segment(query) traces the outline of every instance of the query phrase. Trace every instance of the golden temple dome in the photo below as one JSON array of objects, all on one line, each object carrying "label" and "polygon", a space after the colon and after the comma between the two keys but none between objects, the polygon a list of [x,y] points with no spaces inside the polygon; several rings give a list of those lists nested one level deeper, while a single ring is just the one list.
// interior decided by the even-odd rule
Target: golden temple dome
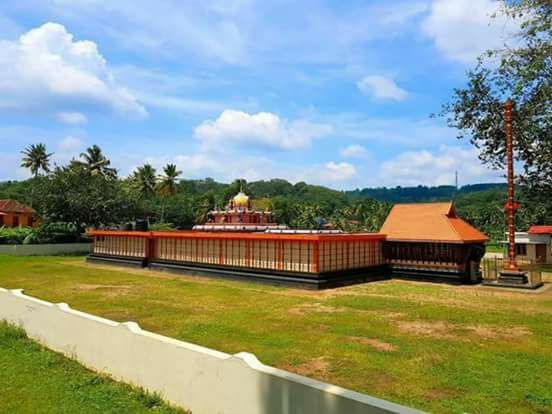
[{"label": "golden temple dome", "polygon": [[239,207],[247,207],[249,202],[249,197],[242,191],[240,191],[233,199],[234,206]]}]

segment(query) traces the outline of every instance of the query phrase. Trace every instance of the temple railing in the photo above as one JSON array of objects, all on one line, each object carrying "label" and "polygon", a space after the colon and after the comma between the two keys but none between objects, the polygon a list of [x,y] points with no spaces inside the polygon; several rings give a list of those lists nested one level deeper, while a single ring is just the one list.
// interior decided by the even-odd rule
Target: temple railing
[{"label": "temple railing", "polygon": [[361,233],[355,234],[280,234],[254,233],[217,233],[188,231],[176,232],[135,232],[113,231],[93,231],[89,233],[93,239],[92,256],[140,259],[147,262],[167,263],[189,265],[220,266],[234,268],[248,268],[282,272],[319,274],[366,268],[384,264],[382,244],[386,236],[378,234]]}]

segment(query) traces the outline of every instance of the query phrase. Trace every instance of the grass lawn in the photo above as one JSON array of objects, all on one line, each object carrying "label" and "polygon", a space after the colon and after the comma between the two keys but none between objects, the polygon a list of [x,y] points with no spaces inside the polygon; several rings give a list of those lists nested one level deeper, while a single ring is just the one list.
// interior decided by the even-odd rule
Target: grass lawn
[{"label": "grass lawn", "polygon": [[314,292],[255,284],[179,276],[145,270],[133,270],[88,264],[80,257],[23,258],[0,256],[0,288],[25,288],[26,293],[53,302],[67,302],[74,308],[119,321],[136,321],[145,329],[230,353],[245,351],[254,353],[262,362],[389,400],[433,412],[508,413],[552,413],[552,288],[540,294],[494,290],[490,288],[393,281],[378,282],[319,292]]},{"label": "grass lawn", "polygon": [[0,321],[0,395],[0,412],[5,413],[184,413],[184,411],[172,408],[163,403],[160,398],[124,384],[115,382],[107,377],[92,372],[59,354],[48,350],[28,339],[23,331]]},{"label": "grass lawn", "polygon": [[486,252],[493,253],[504,253],[504,246],[501,244],[486,244]]}]

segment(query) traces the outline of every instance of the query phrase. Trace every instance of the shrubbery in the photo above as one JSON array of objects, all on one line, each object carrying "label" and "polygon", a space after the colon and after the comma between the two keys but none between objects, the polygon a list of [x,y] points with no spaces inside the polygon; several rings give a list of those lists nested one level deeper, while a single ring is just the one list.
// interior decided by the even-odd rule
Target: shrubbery
[{"label": "shrubbery", "polygon": [[83,241],[83,236],[75,225],[67,223],[46,223],[34,229],[29,227],[20,227],[10,228],[4,227],[0,228],[0,244],[42,244],[71,243]]},{"label": "shrubbery", "polygon": [[16,227],[12,228],[4,227],[0,227],[0,244],[22,244],[27,237],[32,234],[34,230],[28,227]]},{"label": "shrubbery", "polygon": [[171,223],[154,223],[149,226],[149,230],[152,231],[173,231],[177,230],[176,226]]}]

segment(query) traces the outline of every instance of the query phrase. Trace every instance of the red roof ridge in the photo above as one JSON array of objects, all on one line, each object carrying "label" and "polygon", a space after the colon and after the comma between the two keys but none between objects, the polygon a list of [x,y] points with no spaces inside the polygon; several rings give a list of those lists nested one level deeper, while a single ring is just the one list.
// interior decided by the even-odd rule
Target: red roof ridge
[{"label": "red roof ridge", "polygon": [[528,230],[529,235],[530,234],[552,234],[552,225],[531,225]]}]

